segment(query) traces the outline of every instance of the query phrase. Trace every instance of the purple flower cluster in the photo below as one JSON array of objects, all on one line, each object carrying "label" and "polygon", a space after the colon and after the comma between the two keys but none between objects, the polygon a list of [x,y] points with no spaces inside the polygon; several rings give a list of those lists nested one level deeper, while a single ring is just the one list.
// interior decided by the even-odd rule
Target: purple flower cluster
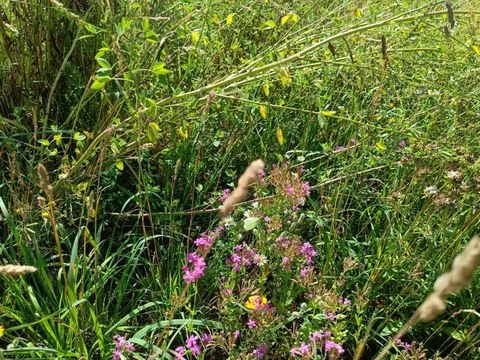
[{"label": "purple flower cluster", "polygon": [[309,344],[302,342],[300,346],[297,348],[295,348],[295,347],[290,350],[290,354],[292,357],[301,356],[309,356],[311,353],[311,347]]},{"label": "purple flower cluster", "polygon": [[212,246],[214,241],[214,237],[206,233],[202,233],[200,237],[195,240],[194,243],[200,251],[208,251]]},{"label": "purple flower cluster", "polygon": [[341,345],[331,340],[331,335],[332,335],[330,331],[318,331],[313,333],[309,337],[309,343],[302,342],[299,347],[295,347],[290,350],[290,355],[293,357],[297,357],[311,356],[311,352],[312,344],[316,344],[317,347],[324,348],[325,352],[329,353],[334,356],[340,355],[344,353],[345,351]]},{"label": "purple flower cluster", "polygon": [[[195,282],[199,278],[203,277],[206,266],[205,258],[204,258],[212,246],[216,238],[221,234],[224,229],[224,226],[220,226],[215,229],[213,233],[202,233],[200,237],[195,240],[194,243],[197,247],[197,252],[192,252],[188,254],[187,259],[189,265],[185,265],[182,269],[184,273],[183,276],[184,281],[188,284]],[[204,254],[202,256],[197,253]]]},{"label": "purple flower cluster", "polygon": [[310,265],[313,263],[313,259],[311,259],[317,255],[317,252],[309,242],[304,242],[301,247],[300,252],[303,256],[307,264]]},{"label": "purple flower cluster", "polygon": [[187,259],[188,263],[192,266],[185,265],[182,269],[184,271],[183,280],[188,284],[195,282],[199,278],[203,277],[206,266],[206,263],[203,257],[200,256],[194,252],[188,253]]},{"label": "purple flower cluster", "polygon": [[309,267],[301,268],[300,271],[300,278],[306,278],[313,274],[314,269],[312,268],[314,267],[307,266]]},{"label": "purple flower cluster", "polygon": [[405,351],[410,352],[411,350],[411,344],[407,343],[408,342],[404,342],[400,339],[398,339],[396,340],[396,344],[398,347],[402,347]]},{"label": "purple flower cluster", "polygon": [[342,305],[348,306],[351,305],[351,301],[350,300],[346,298],[340,297],[338,301],[339,304]]},{"label": "purple flower cluster", "polygon": [[113,337],[115,344],[115,349],[113,353],[112,360],[118,360],[120,359],[123,352],[128,352],[126,353],[134,352],[135,348],[133,344],[127,341],[125,336],[116,335]]},{"label": "purple flower cluster", "polygon": [[283,187],[283,191],[290,200],[293,209],[296,210],[305,203],[305,198],[311,195],[311,188],[308,182],[302,182],[299,178],[299,176],[296,176]]},{"label": "purple flower cluster", "polygon": [[199,356],[201,353],[203,348],[212,343],[213,340],[211,334],[205,332],[201,337],[194,335],[189,336],[186,341],[184,346],[180,346],[175,349],[176,360],[184,360],[187,352],[189,350],[193,356]]},{"label": "purple flower cluster", "polygon": [[252,353],[252,354],[256,359],[260,359],[264,358],[268,350],[268,346],[265,344],[261,344],[258,348],[253,350]]},{"label": "purple flower cluster", "polygon": [[231,265],[234,272],[237,272],[241,270],[242,266],[249,266],[253,264],[260,265],[261,257],[257,254],[256,249],[250,247],[245,243],[240,244],[234,247],[234,252],[229,259],[225,260],[227,265]]},{"label": "purple flower cluster", "polygon": [[223,190],[223,194],[221,195],[220,200],[223,204],[229,196],[232,191],[232,190],[227,188]]}]

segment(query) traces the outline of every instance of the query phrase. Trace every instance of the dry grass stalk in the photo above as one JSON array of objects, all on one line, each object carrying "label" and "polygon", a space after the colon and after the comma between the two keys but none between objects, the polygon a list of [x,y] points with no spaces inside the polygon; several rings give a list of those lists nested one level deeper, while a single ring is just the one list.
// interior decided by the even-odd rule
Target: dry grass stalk
[{"label": "dry grass stalk", "polygon": [[37,270],[38,269],[32,266],[16,265],[3,265],[5,266],[0,266],[0,275],[7,275],[12,277],[21,276],[30,273],[36,272]]},{"label": "dry grass stalk", "polygon": [[43,164],[39,164],[37,167],[37,171],[39,178],[40,181],[39,186],[45,193],[48,196],[49,200],[52,200],[52,188],[47,170]]},{"label": "dry grass stalk", "polygon": [[221,209],[223,216],[227,215],[232,211],[235,204],[239,203],[245,199],[248,193],[248,186],[258,179],[259,174],[264,170],[264,162],[260,159],[259,159],[252,162],[241,176],[239,179],[237,188],[235,189],[225,201]]},{"label": "dry grass stalk", "polygon": [[475,236],[466,246],[464,250],[454,259],[451,271],[443,274],[438,278],[434,285],[434,290],[425,300],[402,328],[382,351],[377,356],[374,360],[380,360],[385,356],[398,339],[402,337],[415,325],[420,322],[432,321],[442,314],[446,309],[446,299],[450,294],[459,292],[471,282],[474,273],[476,269],[480,264],[480,236]]},{"label": "dry grass stalk", "polygon": [[418,308],[417,313],[420,321],[429,321],[433,320],[444,312],[446,307],[445,301],[449,294],[457,293],[471,282],[474,271],[480,264],[480,237],[476,236],[469,242],[462,253],[455,258],[450,272],[443,274],[438,278],[434,285],[434,292],[428,296],[422,305]]}]

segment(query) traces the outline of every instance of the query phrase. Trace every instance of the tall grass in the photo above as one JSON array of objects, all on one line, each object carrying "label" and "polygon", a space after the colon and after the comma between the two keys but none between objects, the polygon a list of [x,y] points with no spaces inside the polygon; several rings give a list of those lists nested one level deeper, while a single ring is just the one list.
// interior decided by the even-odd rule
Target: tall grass
[{"label": "tall grass", "polygon": [[[219,198],[224,188],[232,188],[248,163],[257,158],[265,159],[267,176],[274,164],[288,162],[292,170],[302,164],[313,191],[303,210],[308,225],[301,233],[320,249],[321,281],[343,280],[342,290],[355,298],[348,327],[348,356],[371,358],[388,343],[424,299],[438,275],[451,266],[454,256],[479,228],[480,156],[478,115],[479,13],[477,2],[454,1],[453,12],[444,2],[270,1],[86,1],[11,1],[0,5],[0,236],[0,259],[6,263],[36,266],[38,272],[19,279],[1,276],[0,323],[6,330],[0,341],[0,358],[108,358],[112,355],[114,334],[126,334],[137,347],[137,359],[154,355],[173,359],[172,351],[194,331],[227,331],[213,304],[218,297],[228,240],[221,240],[209,263],[205,279],[188,290],[185,306],[177,307],[183,289],[182,268],[195,236],[218,225]],[[405,341],[421,343],[428,355],[475,358],[478,344],[478,275],[471,288],[452,298],[447,314],[435,321],[415,327]],[[45,171],[37,175],[37,165],[44,164]],[[390,357],[408,356],[392,350]],[[227,357],[220,351],[210,356]]]}]

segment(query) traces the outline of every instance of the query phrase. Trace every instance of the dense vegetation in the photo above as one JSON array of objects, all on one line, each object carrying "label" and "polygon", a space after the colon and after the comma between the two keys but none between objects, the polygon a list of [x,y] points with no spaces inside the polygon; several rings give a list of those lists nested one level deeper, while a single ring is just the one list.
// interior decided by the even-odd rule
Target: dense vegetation
[{"label": "dense vegetation", "polygon": [[[388,359],[480,359],[480,276],[474,276],[471,286],[448,298],[447,312],[429,322],[415,322],[409,331],[398,333],[431,291],[437,277],[451,269],[454,258],[478,230],[480,219],[480,1],[381,1],[191,0],[187,1],[15,0],[0,3],[0,262],[35,266],[38,271],[19,277],[0,275],[0,359],[26,358],[137,359],[287,359],[372,359],[389,345]],[[219,210],[250,163],[259,158],[266,164],[252,170],[247,198],[224,217]]]}]

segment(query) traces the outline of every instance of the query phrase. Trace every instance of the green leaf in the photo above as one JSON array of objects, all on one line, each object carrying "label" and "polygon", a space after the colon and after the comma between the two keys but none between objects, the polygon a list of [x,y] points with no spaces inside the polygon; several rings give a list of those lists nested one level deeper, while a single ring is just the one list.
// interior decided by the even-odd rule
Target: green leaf
[{"label": "green leaf", "polygon": [[96,34],[100,32],[98,28],[93,25],[88,23],[84,23],[84,26],[86,30],[93,34]]},{"label": "green leaf", "polygon": [[276,26],[275,22],[273,20],[269,20],[265,22],[260,26],[261,31],[262,30],[266,30],[275,28]]},{"label": "green leaf", "polygon": [[73,137],[75,141],[82,141],[86,139],[86,136],[83,134],[78,133],[80,132],[76,132]]},{"label": "green leaf", "polygon": [[157,34],[154,32],[150,30],[149,30],[145,32],[146,38],[146,39],[148,42],[155,43],[159,42],[159,38]]},{"label": "green leaf", "polygon": [[101,57],[97,57],[97,55],[95,58],[98,64],[104,69],[111,69],[111,66],[107,60]]},{"label": "green leaf", "polygon": [[49,141],[45,139],[42,139],[38,141],[42,146],[49,146],[50,144],[50,142]]},{"label": "green leaf", "polygon": [[191,34],[192,43],[196,44],[200,39],[200,34],[194,31],[192,31]]},{"label": "green leaf", "polygon": [[100,90],[104,88],[107,82],[111,80],[110,76],[100,76],[102,77],[97,77],[91,86],[91,89],[94,90]]},{"label": "green leaf", "polygon": [[282,26],[288,23],[297,23],[299,19],[298,15],[294,13],[290,13],[281,18],[281,24]]},{"label": "green leaf", "polygon": [[152,71],[157,75],[167,75],[169,72],[170,71],[164,68],[165,64],[165,63],[161,62],[163,63],[159,63],[155,64],[152,68]]}]

